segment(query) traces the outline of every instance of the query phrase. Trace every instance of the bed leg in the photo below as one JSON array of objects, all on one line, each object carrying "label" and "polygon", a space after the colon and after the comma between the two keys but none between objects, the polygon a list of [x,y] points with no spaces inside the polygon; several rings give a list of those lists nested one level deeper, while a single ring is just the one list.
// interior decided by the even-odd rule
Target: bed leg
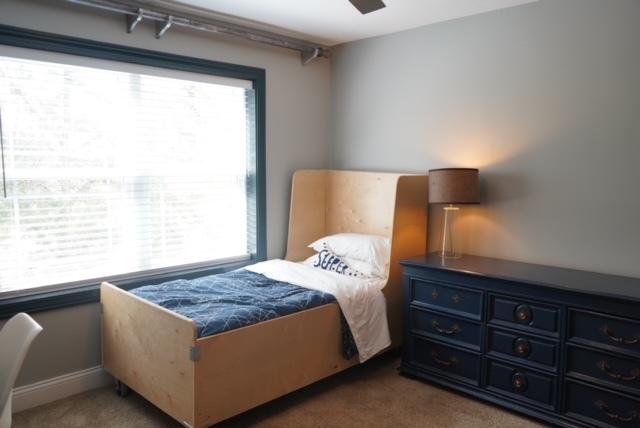
[{"label": "bed leg", "polygon": [[129,395],[130,391],[129,387],[124,383],[119,380],[116,379],[115,384],[115,388],[116,392],[119,397],[125,397]]}]

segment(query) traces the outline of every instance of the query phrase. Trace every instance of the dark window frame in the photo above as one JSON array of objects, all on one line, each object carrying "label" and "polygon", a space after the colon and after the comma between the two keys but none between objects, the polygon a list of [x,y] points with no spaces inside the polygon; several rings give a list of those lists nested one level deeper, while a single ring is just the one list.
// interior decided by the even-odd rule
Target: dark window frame
[{"label": "dark window frame", "polygon": [[[180,268],[167,272],[137,275],[118,281],[116,285],[128,290],[145,284],[154,283],[180,278],[188,279],[200,276],[224,272],[266,259],[266,113],[266,73],[264,69],[220,62],[113,44],[42,32],[4,25],[0,25],[0,45],[4,45],[128,63],[248,80],[252,82],[255,93],[256,123],[256,143],[255,200],[257,213],[256,236],[256,252],[249,260],[240,262],[214,263]],[[40,293],[35,288],[32,293],[0,299],[0,319],[7,318],[19,312],[36,312],[90,303],[99,302],[99,282],[90,285],[76,286],[69,284],[66,289],[64,284],[54,290],[44,290]]]}]

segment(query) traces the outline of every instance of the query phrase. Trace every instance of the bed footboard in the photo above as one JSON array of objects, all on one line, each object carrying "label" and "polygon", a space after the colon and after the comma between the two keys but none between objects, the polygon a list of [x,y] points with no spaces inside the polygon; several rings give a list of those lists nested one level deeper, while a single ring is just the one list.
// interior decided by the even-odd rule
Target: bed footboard
[{"label": "bed footboard", "polygon": [[104,369],[177,420],[189,426],[195,426],[194,392],[195,358],[195,344],[197,333],[196,324],[189,319],[132,295],[107,282],[101,284],[102,322],[102,348]]},{"label": "bed footboard", "polygon": [[357,364],[359,359],[344,360],[339,305],[332,303],[202,339],[197,340],[201,358],[196,364],[196,427],[208,426],[284,395]]}]

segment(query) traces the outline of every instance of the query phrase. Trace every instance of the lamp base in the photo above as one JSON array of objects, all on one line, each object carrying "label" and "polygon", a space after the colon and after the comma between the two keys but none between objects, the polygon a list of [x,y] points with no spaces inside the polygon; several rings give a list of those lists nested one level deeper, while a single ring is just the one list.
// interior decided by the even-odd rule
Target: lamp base
[{"label": "lamp base", "polygon": [[454,238],[454,226],[458,218],[459,208],[452,205],[444,207],[444,219],[442,241],[441,256],[444,258],[461,258],[461,252],[459,246]]}]

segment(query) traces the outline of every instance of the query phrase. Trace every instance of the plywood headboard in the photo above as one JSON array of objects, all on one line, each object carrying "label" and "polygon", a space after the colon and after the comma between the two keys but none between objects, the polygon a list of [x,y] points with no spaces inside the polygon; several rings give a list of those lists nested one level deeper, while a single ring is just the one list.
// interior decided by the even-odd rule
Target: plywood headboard
[{"label": "plywood headboard", "polygon": [[424,253],[426,249],[427,229],[427,175],[325,170],[300,170],[295,173],[293,179],[286,260],[301,261],[314,254],[308,245],[321,237],[332,234],[346,232],[382,235],[391,238],[391,260],[389,280],[383,291],[387,301],[388,317],[393,347],[402,343],[402,299],[403,295],[402,272],[399,260]]}]

